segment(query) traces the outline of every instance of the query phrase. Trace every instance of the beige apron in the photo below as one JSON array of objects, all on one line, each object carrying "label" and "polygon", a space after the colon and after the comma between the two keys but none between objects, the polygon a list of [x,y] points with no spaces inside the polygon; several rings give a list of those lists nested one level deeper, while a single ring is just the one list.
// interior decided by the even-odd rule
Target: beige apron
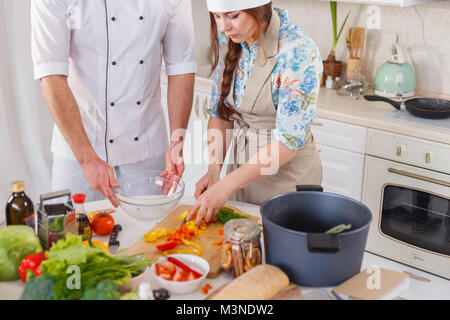
[{"label": "beige apron", "polygon": [[[278,40],[280,21],[278,14],[273,10],[271,21],[265,34],[263,42],[267,57],[266,61],[263,50],[258,49],[257,58],[249,77],[241,105],[239,109],[235,107],[233,96],[233,89],[231,89],[226,101],[229,106],[241,114],[242,119],[234,115],[234,125],[232,143],[229,149],[229,163],[225,163],[227,174],[235,170],[245,163],[254,154],[271,142],[272,136],[272,131],[276,126],[276,111],[272,99],[270,75],[277,62],[278,46]],[[322,179],[322,164],[311,132],[309,128],[305,138],[305,145],[298,151],[293,159],[279,168],[278,172],[268,175],[262,179],[232,194],[231,200],[240,201],[260,205],[271,196],[287,192],[296,191],[296,185],[307,184],[321,185]],[[225,56],[227,47],[221,46]],[[221,75],[223,76],[224,63],[222,63]],[[234,75],[231,88],[234,88]]]}]

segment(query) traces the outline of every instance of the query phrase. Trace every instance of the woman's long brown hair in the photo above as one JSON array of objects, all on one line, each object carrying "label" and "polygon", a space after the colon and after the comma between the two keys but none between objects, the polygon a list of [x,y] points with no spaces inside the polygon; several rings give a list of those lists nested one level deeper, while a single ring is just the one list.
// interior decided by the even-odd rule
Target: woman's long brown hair
[{"label": "woman's long brown hair", "polygon": [[[229,94],[234,72],[241,54],[241,45],[238,43],[234,43],[230,38],[228,41],[228,51],[225,58],[224,65],[223,79],[221,84],[220,93],[220,100],[216,109],[217,112],[220,118],[227,119],[234,114],[239,114],[239,113],[225,105],[225,100]],[[257,27],[255,37],[258,41],[259,46],[264,50],[262,46],[263,29],[270,21],[272,14],[272,6],[270,2],[266,5],[250,9],[243,10],[255,19],[257,23]],[[219,45],[217,25],[214,18],[214,14],[210,13],[210,26],[211,48],[211,74],[215,69],[219,62]]]}]

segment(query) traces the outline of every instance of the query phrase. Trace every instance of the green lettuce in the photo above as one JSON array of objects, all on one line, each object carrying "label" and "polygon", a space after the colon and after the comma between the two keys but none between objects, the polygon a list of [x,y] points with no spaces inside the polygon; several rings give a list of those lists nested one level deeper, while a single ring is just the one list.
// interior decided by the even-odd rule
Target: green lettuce
[{"label": "green lettuce", "polygon": [[[101,292],[105,292],[104,289],[108,288],[109,292],[107,297],[111,298],[116,297],[113,288],[112,282],[116,285],[126,285],[132,277],[137,276],[153,263],[138,256],[125,256],[111,255],[101,248],[90,247],[83,244],[83,237],[73,235],[69,233],[65,237],[54,244],[46,254],[47,260],[43,261],[40,266],[41,271],[45,274],[51,276],[54,280],[53,299],[58,300],[89,299],[95,296],[98,299],[103,297],[101,293],[97,296],[98,289],[101,288]],[[79,277],[80,286],[77,288],[70,286],[73,282],[75,276]],[[108,280],[109,285],[104,284]],[[98,287],[102,282],[102,286]]]},{"label": "green lettuce", "polygon": [[39,238],[31,227],[22,225],[10,225],[12,226],[0,227],[0,281],[11,281],[19,278],[18,272],[18,268],[22,262],[23,258],[31,254],[43,251]]}]

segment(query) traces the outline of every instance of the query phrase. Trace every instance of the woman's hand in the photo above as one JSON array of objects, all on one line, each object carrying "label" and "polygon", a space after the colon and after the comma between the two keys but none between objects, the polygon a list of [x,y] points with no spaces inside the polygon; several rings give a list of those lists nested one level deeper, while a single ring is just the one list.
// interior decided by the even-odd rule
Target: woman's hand
[{"label": "woman's hand", "polygon": [[209,168],[207,173],[197,182],[195,191],[194,195],[197,200],[204,191],[211,187],[220,180],[220,176],[221,166],[219,165],[211,165]]},{"label": "woman's hand", "polygon": [[205,212],[206,212],[205,222],[206,220],[207,224],[215,215],[225,204],[228,200],[233,192],[232,189],[221,182],[218,182],[204,191],[198,198],[195,204],[187,217],[189,221],[196,212],[197,214],[196,225],[199,226],[201,222]]}]

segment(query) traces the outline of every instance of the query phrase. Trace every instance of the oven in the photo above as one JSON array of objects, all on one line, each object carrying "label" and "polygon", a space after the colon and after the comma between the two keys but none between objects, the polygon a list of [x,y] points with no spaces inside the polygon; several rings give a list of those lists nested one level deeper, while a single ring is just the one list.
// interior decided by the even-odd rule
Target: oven
[{"label": "oven", "polygon": [[373,214],[374,218],[369,231],[366,250],[446,278],[450,280],[450,145],[433,142],[375,130],[370,128],[368,132],[363,189],[363,203],[367,205]]}]

